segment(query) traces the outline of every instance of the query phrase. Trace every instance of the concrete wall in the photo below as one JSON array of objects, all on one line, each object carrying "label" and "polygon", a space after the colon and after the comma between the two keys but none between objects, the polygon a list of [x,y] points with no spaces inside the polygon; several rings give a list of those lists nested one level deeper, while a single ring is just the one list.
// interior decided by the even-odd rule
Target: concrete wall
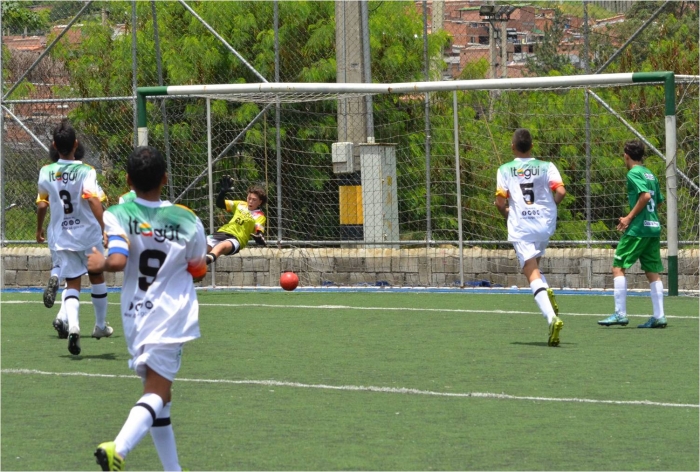
[{"label": "concrete wall", "polygon": [[[370,285],[456,287],[460,281],[458,250],[452,247],[424,249],[292,249],[250,248],[235,256],[223,257],[216,262],[215,286],[277,286],[280,274],[285,271],[293,271],[299,274],[302,286],[341,285],[365,284]],[[612,249],[563,249],[549,248],[541,263],[541,267],[550,285],[557,288],[612,288],[611,270],[613,254]],[[464,277],[467,285],[486,281],[508,287],[515,285],[524,287],[528,285],[519,270],[514,250],[490,250],[479,248],[464,248]],[[47,248],[4,248],[2,254],[3,288],[43,287],[48,279],[52,261]],[[699,290],[700,249],[679,251],[679,290]],[[627,271],[629,288],[648,289],[648,283],[638,263]],[[107,286],[120,286],[123,280],[121,273],[106,273]],[[199,285],[207,286],[211,284],[212,276],[211,270]],[[663,273],[664,287],[668,286],[667,274]],[[83,287],[89,284],[84,275]],[[666,250],[661,254],[665,262]]]}]

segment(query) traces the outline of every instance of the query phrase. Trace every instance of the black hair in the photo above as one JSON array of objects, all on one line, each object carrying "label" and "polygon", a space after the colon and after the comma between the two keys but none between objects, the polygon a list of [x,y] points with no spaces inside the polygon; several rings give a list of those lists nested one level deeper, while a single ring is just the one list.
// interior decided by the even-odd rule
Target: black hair
[{"label": "black hair", "polygon": [[58,161],[60,157],[58,152],[56,148],[52,145],[49,148],[49,156],[50,160],[54,163]]},{"label": "black hair", "polygon": [[85,155],[85,149],[82,143],[83,142],[78,141],[78,145],[77,146],[74,154],[74,158],[77,160],[82,160]]},{"label": "black hair", "polygon": [[166,163],[160,151],[153,147],[147,146],[142,146],[134,149],[128,158],[127,165],[127,171],[134,189],[139,191],[146,192],[154,189],[159,186],[166,171]]},{"label": "black hair", "polygon": [[625,143],[624,148],[624,153],[628,155],[633,161],[641,162],[645,153],[645,147],[643,143],[639,140],[630,140]]},{"label": "black hair", "polygon": [[267,201],[267,195],[265,190],[262,186],[258,185],[253,185],[248,188],[247,192],[248,194],[252,193],[258,196],[258,197],[261,201],[261,206],[265,204]]},{"label": "black hair", "polygon": [[514,131],[512,142],[516,150],[522,153],[526,153],[531,150],[532,146],[532,137],[530,133],[527,129],[521,128]]},{"label": "black hair", "polygon": [[67,119],[63,119],[59,125],[57,125],[53,132],[53,138],[54,144],[58,152],[62,156],[69,156],[73,150],[74,146],[75,146],[76,136],[75,130]]}]

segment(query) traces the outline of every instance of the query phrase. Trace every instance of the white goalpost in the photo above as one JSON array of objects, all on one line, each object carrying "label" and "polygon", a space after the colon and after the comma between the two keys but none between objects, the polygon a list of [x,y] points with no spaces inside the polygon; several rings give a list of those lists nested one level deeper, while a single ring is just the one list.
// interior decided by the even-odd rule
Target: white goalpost
[{"label": "white goalpost", "polygon": [[[675,76],[672,71],[551,77],[379,84],[297,83],[219,84],[138,88],[137,95],[139,145],[162,140],[151,101],[164,100],[197,154],[206,151],[206,158],[175,157],[175,195],[198,213],[212,232],[225,216],[216,214],[213,202],[219,174],[234,172],[241,183],[264,182],[268,188],[268,245],[284,253],[278,269],[298,271],[303,285],[479,286],[510,286],[518,275],[514,256],[506,254],[505,224],[497,218],[492,205],[496,168],[510,158],[507,138],[517,126],[533,130],[536,155],[557,160],[573,199],[563,206],[551,248],[569,248],[580,259],[589,259],[587,269],[579,268],[568,279],[564,271],[547,278],[557,286],[603,288],[608,280],[594,267],[617,241],[610,223],[624,203],[624,170],[614,166],[624,139],[642,138],[665,183],[666,201],[664,228],[669,295],[679,294],[678,246],[697,241],[697,217],[679,222],[679,187],[683,187],[681,213],[690,215],[697,204],[697,183],[679,170],[676,113],[677,83],[698,85],[697,77]],[[274,273],[267,278],[245,281],[231,276],[222,283],[274,285]],[[422,127],[425,94],[430,94],[430,134]],[[583,94],[591,94],[596,105],[590,116],[583,116]],[[584,127],[592,129],[593,140],[586,142]],[[430,141],[430,156],[423,153],[424,140]]]}]

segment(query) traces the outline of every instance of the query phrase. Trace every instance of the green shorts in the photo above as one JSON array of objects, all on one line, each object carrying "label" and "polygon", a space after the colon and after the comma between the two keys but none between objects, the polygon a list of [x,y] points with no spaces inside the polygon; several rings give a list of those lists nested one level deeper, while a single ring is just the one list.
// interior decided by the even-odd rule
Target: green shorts
[{"label": "green shorts", "polygon": [[661,260],[660,247],[660,237],[639,237],[623,235],[616,249],[614,258],[613,267],[626,269],[632,266],[638,260],[640,260],[642,270],[646,272],[659,273],[663,272],[663,265]]}]

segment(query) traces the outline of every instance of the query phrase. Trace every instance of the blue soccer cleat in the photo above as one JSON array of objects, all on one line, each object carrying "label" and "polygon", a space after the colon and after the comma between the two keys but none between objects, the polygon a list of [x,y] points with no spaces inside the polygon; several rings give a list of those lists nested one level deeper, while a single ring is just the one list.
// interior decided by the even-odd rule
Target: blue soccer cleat
[{"label": "blue soccer cleat", "polygon": [[625,316],[614,314],[604,319],[599,321],[598,320],[598,324],[602,326],[612,326],[616,325],[625,326],[629,324],[629,319]]}]

